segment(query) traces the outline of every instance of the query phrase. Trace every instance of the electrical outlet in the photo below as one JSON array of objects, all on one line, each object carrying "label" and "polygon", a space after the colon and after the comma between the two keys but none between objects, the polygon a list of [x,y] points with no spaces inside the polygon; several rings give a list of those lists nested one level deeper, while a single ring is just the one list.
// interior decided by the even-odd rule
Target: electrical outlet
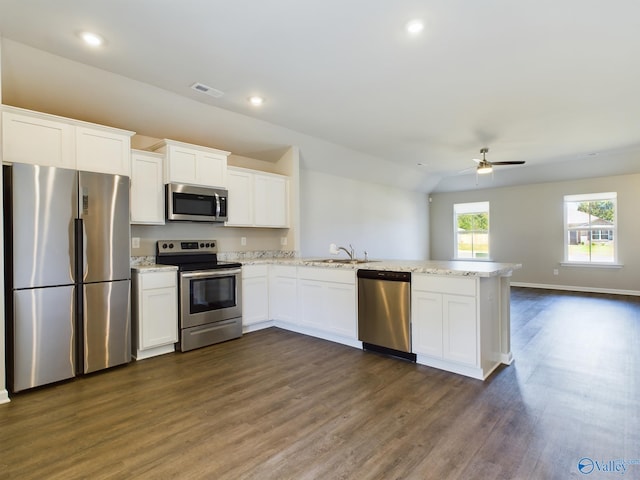
[{"label": "electrical outlet", "polygon": [[140,237],[132,237],[131,240],[131,248],[138,249],[136,248],[140,248]]},{"label": "electrical outlet", "polygon": [[282,246],[286,246],[288,242],[287,237],[281,237],[280,241],[281,245]]},{"label": "electrical outlet", "polygon": [[554,269],[553,271],[553,275],[557,276],[558,274],[559,276],[559,271],[558,269]]},{"label": "electrical outlet", "polygon": [[241,246],[245,246],[247,245],[247,241],[246,237],[241,237],[240,241],[241,245]]}]

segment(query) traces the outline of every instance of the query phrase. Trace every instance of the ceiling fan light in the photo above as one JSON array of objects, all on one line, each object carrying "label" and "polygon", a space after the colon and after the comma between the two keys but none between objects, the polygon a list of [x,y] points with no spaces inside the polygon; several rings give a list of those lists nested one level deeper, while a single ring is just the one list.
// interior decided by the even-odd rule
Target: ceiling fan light
[{"label": "ceiling fan light", "polygon": [[482,166],[478,166],[477,171],[478,174],[488,174],[492,172],[493,171],[492,166],[488,165],[480,165]]},{"label": "ceiling fan light", "polygon": [[412,35],[416,35],[420,33],[424,28],[424,24],[422,20],[416,19],[411,21],[406,25],[406,29],[408,33]]}]

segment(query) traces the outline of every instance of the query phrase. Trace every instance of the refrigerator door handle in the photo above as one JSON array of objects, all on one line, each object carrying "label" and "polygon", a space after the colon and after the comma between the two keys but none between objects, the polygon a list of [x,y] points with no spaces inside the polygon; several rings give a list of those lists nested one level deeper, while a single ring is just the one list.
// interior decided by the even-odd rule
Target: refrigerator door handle
[{"label": "refrigerator door handle", "polygon": [[79,252],[81,252],[81,265],[82,275],[78,281],[84,282],[88,271],[87,250],[87,236],[86,227],[84,222],[81,218],[81,231],[82,235],[81,242]]},{"label": "refrigerator door handle", "polygon": [[82,219],[75,219],[75,237],[76,244],[75,273],[75,283],[82,283],[85,273],[87,263],[86,260],[86,232],[84,223]]}]

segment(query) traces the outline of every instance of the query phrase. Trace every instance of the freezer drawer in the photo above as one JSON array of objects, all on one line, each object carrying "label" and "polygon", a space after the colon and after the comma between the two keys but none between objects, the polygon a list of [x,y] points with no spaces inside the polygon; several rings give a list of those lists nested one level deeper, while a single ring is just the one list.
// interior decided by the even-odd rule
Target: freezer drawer
[{"label": "freezer drawer", "polygon": [[130,280],[118,281],[87,284],[83,285],[84,297],[82,326],[83,330],[83,372],[88,373],[126,363],[131,361],[130,289]]},{"label": "freezer drawer", "polygon": [[74,305],[75,287],[71,285],[59,287],[19,290],[13,292],[13,344],[11,349],[13,353],[13,388],[14,392],[74,377],[76,369],[75,361],[74,320],[75,309]]}]

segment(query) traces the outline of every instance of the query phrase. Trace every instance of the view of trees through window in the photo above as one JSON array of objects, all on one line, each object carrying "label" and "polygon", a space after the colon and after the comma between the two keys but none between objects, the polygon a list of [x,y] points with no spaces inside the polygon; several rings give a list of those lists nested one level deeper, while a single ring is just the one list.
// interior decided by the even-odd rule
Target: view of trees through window
[{"label": "view of trees through window", "polygon": [[616,261],[616,197],[615,193],[603,194],[565,196],[566,221],[567,261],[572,262],[603,263],[612,263]]},{"label": "view of trees through window", "polygon": [[462,259],[469,258],[489,258],[489,206],[488,202],[482,202],[471,204],[458,204],[454,205],[456,231],[456,258]]}]

